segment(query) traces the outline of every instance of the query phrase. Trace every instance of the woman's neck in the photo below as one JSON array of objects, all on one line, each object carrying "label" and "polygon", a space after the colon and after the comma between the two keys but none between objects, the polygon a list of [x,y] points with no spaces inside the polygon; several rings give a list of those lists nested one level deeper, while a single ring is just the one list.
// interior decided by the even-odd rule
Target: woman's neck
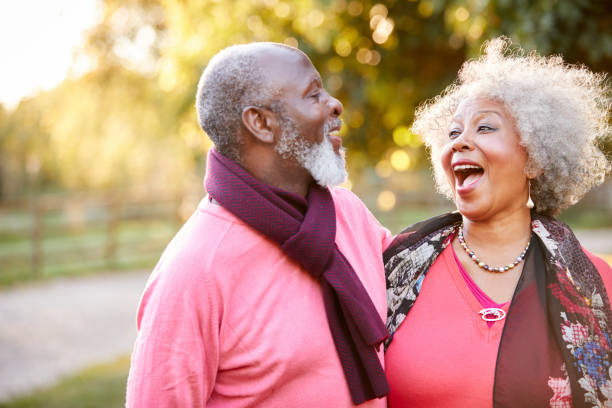
[{"label": "woman's neck", "polygon": [[464,236],[470,247],[479,248],[488,252],[506,248],[510,249],[514,247],[524,246],[530,238],[531,234],[531,216],[528,209],[523,210],[521,209],[510,214],[506,214],[502,217],[495,217],[485,220],[473,220],[463,217],[463,222]]},{"label": "woman's neck", "polygon": [[[464,238],[469,250],[475,253],[479,260],[492,267],[500,267],[513,264],[525,248],[531,237],[531,218],[528,210],[493,219],[473,221],[463,217]],[[453,242],[454,248],[462,264],[475,283],[492,299],[498,303],[503,303],[511,299],[525,263],[521,262],[503,273],[498,273],[487,271],[477,265],[461,246],[456,238]]]}]

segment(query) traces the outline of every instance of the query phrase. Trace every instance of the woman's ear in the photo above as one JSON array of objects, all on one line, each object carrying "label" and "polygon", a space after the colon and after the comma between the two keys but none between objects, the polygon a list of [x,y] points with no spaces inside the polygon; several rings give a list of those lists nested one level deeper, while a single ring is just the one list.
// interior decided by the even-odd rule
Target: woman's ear
[{"label": "woman's ear", "polygon": [[534,179],[541,175],[543,173],[543,169],[538,166],[539,167],[536,167],[532,165],[528,165],[525,170],[525,173],[528,179]]},{"label": "woman's ear", "polygon": [[246,106],[242,112],[242,122],[245,128],[259,141],[265,143],[273,143],[275,139],[275,134],[279,127],[278,119],[275,113],[268,109],[254,106]]}]

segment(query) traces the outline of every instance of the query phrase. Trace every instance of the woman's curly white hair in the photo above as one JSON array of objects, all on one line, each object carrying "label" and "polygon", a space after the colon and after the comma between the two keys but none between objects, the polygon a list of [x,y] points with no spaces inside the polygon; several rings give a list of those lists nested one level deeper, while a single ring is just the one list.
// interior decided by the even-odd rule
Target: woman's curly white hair
[{"label": "woman's curly white hair", "polygon": [[521,142],[529,155],[525,171],[527,175],[539,175],[531,181],[531,195],[538,213],[555,215],[578,201],[593,187],[603,182],[611,167],[609,161],[596,145],[611,134],[608,119],[611,104],[609,87],[605,75],[593,73],[585,67],[565,64],[560,56],[543,57],[534,52],[526,54],[521,50],[512,50],[509,38],[501,37],[485,43],[485,53],[478,59],[465,62],[458,75],[458,80],[447,88],[442,94],[420,106],[417,110],[412,130],[423,137],[426,144],[430,149],[436,182],[440,191],[452,199],[452,194],[441,165],[440,155],[442,147],[447,144],[451,119],[461,101],[467,98],[484,97],[502,102],[514,118]]}]

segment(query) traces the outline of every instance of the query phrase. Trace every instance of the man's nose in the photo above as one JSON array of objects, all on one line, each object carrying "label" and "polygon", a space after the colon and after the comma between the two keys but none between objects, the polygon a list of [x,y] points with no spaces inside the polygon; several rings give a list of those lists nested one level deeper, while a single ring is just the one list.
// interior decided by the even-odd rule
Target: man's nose
[{"label": "man's nose", "polygon": [[332,96],[330,96],[329,103],[330,109],[331,107],[331,112],[333,116],[338,117],[342,114],[343,110],[343,106],[341,102],[337,99]]}]

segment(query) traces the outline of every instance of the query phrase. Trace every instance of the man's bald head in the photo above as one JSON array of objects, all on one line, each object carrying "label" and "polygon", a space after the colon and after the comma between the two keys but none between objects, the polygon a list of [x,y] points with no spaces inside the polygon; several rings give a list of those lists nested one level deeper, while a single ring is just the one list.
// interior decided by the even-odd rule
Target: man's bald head
[{"label": "man's bald head", "polygon": [[236,45],[223,49],[212,58],[203,73],[199,82],[196,98],[196,105],[199,123],[201,127],[213,141],[218,151],[233,160],[239,161],[241,139],[239,135],[241,124],[241,115],[244,108],[248,106],[273,106],[278,98],[278,89],[273,89],[269,80],[270,73],[264,69],[263,59],[278,52],[292,52],[307,58],[300,50],[277,43],[249,43],[251,44]]}]

